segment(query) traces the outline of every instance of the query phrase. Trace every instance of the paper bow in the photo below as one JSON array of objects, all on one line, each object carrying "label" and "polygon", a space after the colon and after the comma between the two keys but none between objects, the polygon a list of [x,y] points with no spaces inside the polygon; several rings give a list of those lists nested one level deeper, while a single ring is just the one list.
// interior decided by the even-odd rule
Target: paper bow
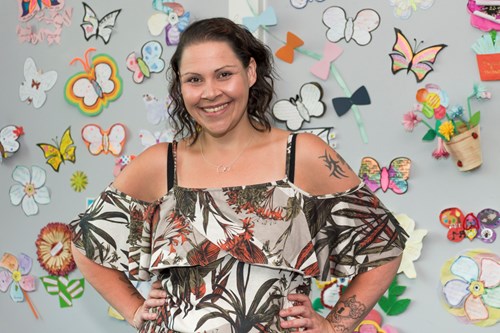
[{"label": "paper bow", "polygon": [[351,97],[345,97],[333,98],[332,101],[335,110],[339,117],[347,113],[353,105],[369,105],[371,102],[368,92],[365,86],[362,86],[353,93]]},{"label": "paper bow", "polygon": [[242,22],[245,27],[250,31],[253,32],[257,30],[259,26],[271,26],[277,24],[277,18],[273,7],[269,7],[259,15],[252,17],[243,17]]},{"label": "paper bow", "polygon": [[294,49],[303,45],[304,43],[302,39],[301,39],[296,35],[290,32],[287,32],[287,37],[286,44],[277,50],[275,54],[278,58],[288,63],[292,63],[294,58]]},{"label": "paper bow", "polygon": [[342,53],[343,49],[335,43],[330,42],[326,42],[324,47],[323,56],[320,61],[315,63],[310,69],[311,73],[325,81],[328,78],[330,70],[330,63],[337,59]]}]

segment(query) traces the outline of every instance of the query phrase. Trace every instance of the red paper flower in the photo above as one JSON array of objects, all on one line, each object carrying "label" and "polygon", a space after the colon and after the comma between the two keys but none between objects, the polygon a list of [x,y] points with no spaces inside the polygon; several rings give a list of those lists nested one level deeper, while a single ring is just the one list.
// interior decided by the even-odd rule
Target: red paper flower
[{"label": "red paper flower", "polygon": [[76,267],[71,251],[71,230],[65,223],[50,223],[41,230],[36,241],[38,261],[44,270],[55,276],[64,276],[75,269]]}]

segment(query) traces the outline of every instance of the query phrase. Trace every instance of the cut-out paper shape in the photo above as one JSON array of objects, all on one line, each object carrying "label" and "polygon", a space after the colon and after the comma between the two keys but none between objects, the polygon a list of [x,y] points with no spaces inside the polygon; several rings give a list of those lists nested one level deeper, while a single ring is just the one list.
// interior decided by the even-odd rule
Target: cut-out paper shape
[{"label": "cut-out paper shape", "polygon": [[84,279],[79,279],[69,280],[67,276],[45,276],[40,278],[45,289],[50,295],[55,295],[59,296],[59,304],[61,308],[65,308],[73,306],[73,300],[82,297],[84,290]]},{"label": "cut-out paper shape", "polygon": [[46,143],[38,143],[37,146],[41,148],[46,159],[46,163],[51,166],[54,171],[58,172],[61,164],[68,161],[75,164],[76,158],[76,147],[71,136],[71,127],[68,127],[63,134],[59,143],[57,139],[53,139],[54,145]]},{"label": "cut-out paper shape", "polygon": [[496,31],[500,30],[500,2],[493,0],[468,0],[467,6],[467,10],[470,15],[470,24],[474,27],[483,31]]},{"label": "cut-out paper shape", "polygon": [[35,61],[31,58],[27,58],[24,65],[24,76],[25,80],[21,83],[19,90],[19,94],[21,101],[31,104],[36,108],[40,108],[46,101],[46,92],[52,88],[55,84],[57,79],[57,72],[53,71],[49,71],[44,73],[36,68]]},{"label": "cut-out paper shape", "polygon": [[54,12],[55,11],[59,11],[64,5],[65,0],[19,0],[19,5],[20,21],[26,21],[30,20],[35,17],[35,15],[45,9],[49,9]]},{"label": "cut-out paper shape", "polygon": [[344,115],[350,110],[353,105],[369,105],[371,102],[370,97],[367,90],[365,86],[362,86],[356,90],[351,97],[343,97],[333,98],[332,103],[336,112],[339,117]]},{"label": "cut-out paper shape", "polygon": [[102,19],[98,19],[98,18],[93,9],[86,3],[82,2],[84,8],[84,12],[83,23],[80,25],[84,33],[84,37],[87,41],[91,38],[95,36],[96,40],[99,36],[103,40],[105,44],[108,44],[112,34],[117,18],[121,11],[121,9],[115,10],[105,15]]},{"label": "cut-out paper shape", "polygon": [[384,295],[379,299],[378,304],[384,312],[389,316],[393,316],[401,314],[405,312],[412,301],[409,299],[397,299],[402,295],[406,289],[406,286],[398,285],[398,276],[397,274],[389,287],[387,292],[387,296]]},{"label": "cut-out paper shape", "polygon": [[300,96],[298,95],[287,100],[280,100],[275,103],[273,107],[273,114],[276,119],[286,122],[287,128],[293,131],[300,129],[304,121],[310,122],[311,117],[319,117],[323,115],[326,108],[326,106],[321,100],[323,93],[322,87],[317,82],[310,82],[303,85],[300,90]]},{"label": "cut-out paper shape", "polygon": [[403,273],[409,278],[413,279],[417,277],[417,275],[414,263],[420,256],[423,245],[423,238],[427,235],[428,231],[424,229],[415,229],[415,221],[405,214],[397,214],[395,216],[401,226],[405,231],[408,235],[408,236],[403,253],[401,263],[398,269],[397,273]]},{"label": "cut-out paper shape", "polygon": [[153,133],[148,130],[143,129],[139,131],[139,136],[141,143],[144,147],[145,149],[153,145],[163,142],[171,142],[174,136],[173,130],[169,130],[165,129],[161,131],[154,131]]},{"label": "cut-out paper shape", "polygon": [[10,253],[4,253],[2,258],[0,261],[0,266],[8,271],[0,270],[0,291],[5,292],[10,288],[10,296],[14,302],[20,303],[26,300],[36,319],[38,319],[38,315],[27,293],[36,290],[35,277],[29,274],[33,262],[32,258],[22,252],[18,258]]},{"label": "cut-out paper shape", "polygon": [[389,0],[391,6],[394,7],[393,12],[394,16],[403,19],[409,19],[413,12],[419,9],[425,10],[430,8],[434,4],[434,0]]},{"label": "cut-out paper shape", "polygon": [[[120,156],[115,158],[115,166],[113,170],[113,174],[116,178],[120,173],[130,162],[136,158],[136,155],[122,155]],[[89,206],[88,204],[87,207]]]},{"label": "cut-out paper shape", "polygon": [[[308,3],[309,2],[313,2],[314,0],[290,0],[291,5],[295,8],[300,9],[305,8]],[[322,2],[325,0],[316,0],[318,2]]]},{"label": "cut-out paper shape", "polygon": [[[476,54],[476,58],[481,81],[500,80],[500,35],[494,30],[478,38],[471,47]],[[500,5],[499,8],[500,13]]]},{"label": "cut-out paper shape", "polygon": [[333,132],[334,127],[324,127],[322,128],[315,128],[301,129],[294,132],[299,133],[310,133],[315,135],[319,137],[324,141],[330,146],[335,149],[336,145],[335,141],[336,135],[334,131]]},{"label": "cut-out paper shape", "polygon": [[169,95],[164,99],[159,99],[154,96],[150,94],[144,94],[143,97],[143,101],[147,111],[147,118],[148,122],[154,125],[157,125],[168,120],[170,116],[170,107],[172,100]]},{"label": "cut-out paper shape", "polygon": [[91,116],[96,116],[101,113],[104,107],[107,107],[110,102],[115,100],[121,96],[122,90],[122,80],[118,72],[118,68],[114,59],[108,55],[104,54],[100,54],[93,57],[90,63],[88,57],[90,52],[95,51],[95,48],[88,48],[84,55],[84,59],[78,58],[73,59],[69,64],[72,64],[78,61],[84,66],[84,72],[80,72],[69,78],[65,87],[65,97],[68,103],[78,108],[84,115]]},{"label": "cut-out paper shape", "polygon": [[[72,188],[75,192],[80,192],[86,189],[86,187],[88,184],[88,178],[86,174],[84,172],[80,171],[75,171],[72,175],[70,179],[70,184]],[[54,275],[56,274],[51,274]]]},{"label": "cut-out paper shape", "polygon": [[124,125],[120,123],[115,123],[107,130],[102,129],[99,125],[93,124],[89,124],[83,127],[81,132],[82,134],[82,138],[91,154],[95,156],[101,154],[106,154],[110,153],[115,156],[119,156],[121,153],[125,144],[126,138],[126,129]]},{"label": "cut-out paper shape", "polygon": [[10,125],[3,127],[0,131],[0,163],[2,163],[4,158],[5,159],[10,157],[19,150],[20,146],[18,140],[21,135],[24,135],[23,127],[14,125]]},{"label": "cut-out paper shape", "polygon": [[21,205],[24,212],[27,216],[37,215],[38,211],[38,204],[42,204],[44,205],[50,203],[50,194],[49,189],[45,186],[46,176],[45,170],[37,166],[32,166],[31,171],[25,166],[16,166],[12,174],[12,178],[18,183],[11,186],[9,191],[11,203],[16,206]]},{"label": "cut-out paper shape", "polygon": [[464,214],[458,207],[445,208],[440,214],[439,219],[442,225],[448,229],[447,237],[450,241],[459,242],[466,238],[470,240],[477,238],[486,243],[491,243],[495,241],[497,236],[495,230],[500,224],[500,213],[496,210],[488,208],[482,210],[476,215],[473,213]]},{"label": "cut-out paper shape", "polygon": [[408,188],[408,184],[407,180],[409,179],[411,164],[411,159],[404,157],[397,157],[392,160],[388,168],[384,167],[381,168],[378,162],[373,157],[363,157],[358,175],[366,184],[370,189],[374,192],[381,188],[384,193],[390,188],[395,194],[403,194],[407,192]]},{"label": "cut-out paper shape", "polygon": [[449,106],[449,99],[448,95],[445,90],[434,84],[426,84],[424,88],[419,89],[416,94],[416,98],[417,102],[421,105],[421,110],[419,109],[428,119],[434,117],[437,119],[442,119],[446,117],[446,111]]},{"label": "cut-out paper shape", "polygon": [[41,229],[35,243],[37,250],[37,258],[42,268],[52,275],[59,276],[65,276],[76,268],[76,265],[71,252],[71,244],[72,234],[71,230],[67,224],[56,222],[51,222]]},{"label": "cut-out paper shape", "polygon": [[390,325],[386,324],[382,325],[382,317],[379,312],[374,309],[372,309],[363,320],[352,333],[398,333],[397,329]]},{"label": "cut-out paper shape", "polygon": [[444,44],[437,44],[418,51],[417,50],[420,43],[413,48],[412,47],[409,42],[400,29],[395,28],[396,38],[395,44],[393,46],[392,51],[389,55],[391,59],[392,65],[391,69],[393,74],[395,74],[402,70],[406,70],[407,73],[412,72],[415,76],[417,82],[423,81],[428,74],[434,70],[432,66],[436,60],[436,58],[441,51],[448,45]]},{"label": "cut-out paper shape", "polygon": [[135,83],[139,83],[143,82],[144,78],[149,78],[152,73],[160,73],[165,67],[165,62],[161,57],[163,50],[161,44],[157,41],[149,41],[142,46],[141,53],[141,57],[137,57],[133,51],[126,59],[127,65],[127,69],[133,72],[133,79]]},{"label": "cut-out paper shape", "polygon": [[186,29],[189,24],[190,18],[190,12],[185,10],[183,6],[179,3],[162,1],[161,4],[158,0],[153,0],[153,8],[159,12],[152,15],[148,20],[148,26],[150,33],[154,36],[159,36],[165,29],[165,40],[167,45],[177,45],[180,39],[181,33]]},{"label": "cut-out paper shape", "polygon": [[443,266],[441,270],[440,280],[442,287],[442,296],[443,304],[447,311],[456,317],[461,322],[482,327],[491,326],[497,323],[500,319],[500,258],[497,254],[484,250],[477,249],[464,252],[455,257],[448,260]]},{"label": "cut-out paper shape", "polygon": [[327,80],[330,72],[331,63],[335,60],[342,54],[343,50],[337,43],[326,42],[324,46],[323,56],[320,61],[316,62],[310,69],[311,73],[323,80]]},{"label": "cut-out paper shape", "polygon": [[347,17],[344,9],[337,6],[333,6],[326,9],[323,14],[323,22],[328,28],[326,35],[327,39],[332,42],[338,42],[343,39],[347,42],[354,40],[358,45],[363,46],[369,44],[372,38],[371,32],[378,28],[380,21],[380,16],[374,9],[362,9],[357,13],[355,18]]},{"label": "cut-out paper shape", "polygon": [[287,35],[286,44],[277,50],[275,54],[278,58],[288,63],[293,63],[294,57],[294,49],[299,47],[303,45],[304,43],[302,39],[301,39],[296,35],[290,32],[287,32]]},{"label": "cut-out paper shape", "polygon": [[264,11],[257,15],[252,17],[242,17],[242,23],[250,32],[254,32],[261,26],[265,27],[269,26],[273,26],[277,24],[277,17],[274,8],[269,5]]}]

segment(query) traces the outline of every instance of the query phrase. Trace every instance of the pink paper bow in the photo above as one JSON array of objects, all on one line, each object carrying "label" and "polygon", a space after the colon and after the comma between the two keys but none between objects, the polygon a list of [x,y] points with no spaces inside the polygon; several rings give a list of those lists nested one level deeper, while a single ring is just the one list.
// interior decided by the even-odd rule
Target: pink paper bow
[{"label": "pink paper bow", "polygon": [[343,52],[342,48],[335,43],[330,42],[326,42],[324,47],[323,58],[312,66],[311,65],[310,71],[316,76],[324,80],[328,78],[330,70],[330,64],[340,56]]}]

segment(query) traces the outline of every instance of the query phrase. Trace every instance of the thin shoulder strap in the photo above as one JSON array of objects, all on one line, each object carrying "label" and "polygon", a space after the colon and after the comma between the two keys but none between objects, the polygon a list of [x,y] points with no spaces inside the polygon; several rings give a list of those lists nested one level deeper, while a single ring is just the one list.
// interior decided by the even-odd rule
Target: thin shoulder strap
[{"label": "thin shoulder strap", "polygon": [[167,161],[167,185],[168,193],[172,187],[176,185],[176,157],[177,143],[178,142],[174,141],[171,144],[170,142],[168,146]]},{"label": "thin shoulder strap", "polygon": [[292,183],[294,182],[295,168],[295,159],[296,141],[297,133],[291,133],[288,138],[287,148],[286,165],[286,173],[288,180]]}]

